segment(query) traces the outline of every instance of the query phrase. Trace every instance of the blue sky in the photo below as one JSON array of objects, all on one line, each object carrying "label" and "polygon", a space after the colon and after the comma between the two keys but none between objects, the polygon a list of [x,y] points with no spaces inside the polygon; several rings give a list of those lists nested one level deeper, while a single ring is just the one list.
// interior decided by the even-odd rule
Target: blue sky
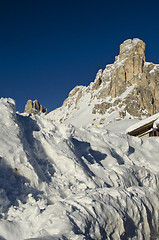
[{"label": "blue sky", "polygon": [[67,97],[70,90],[77,85],[87,85],[94,80],[96,74],[99,69],[104,69],[106,64],[113,63],[115,57],[119,52],[119,46],[125,39],[137,37],[143,40],[146,44],[146,60],[159,64],[159,16],[158,12],[159,6],[159,1],[124,1],[84,0],[60,0],[18,0],[0,0],[0,97],[11,97],[16,100],[17,110],[23,112],[25,104],[28,99],[38,99],[42,105],[50,111],[62,105],[63,100]]}]

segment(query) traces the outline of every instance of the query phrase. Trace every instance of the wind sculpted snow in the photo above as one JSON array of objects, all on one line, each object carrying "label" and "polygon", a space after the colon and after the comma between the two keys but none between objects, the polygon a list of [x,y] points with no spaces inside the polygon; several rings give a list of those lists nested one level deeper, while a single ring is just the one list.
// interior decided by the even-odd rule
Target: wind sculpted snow
[{"label": "wind sculpted snow", "polygon": [[[90,240],[109,239],[157,239],[159,235],[158,227],[159,223],[159,195],[158,191],[159,183],[159,170],[158,154],[159,138],[149,138],[141,139],[122,134],[117,131],[117,126],[128,126],[132,123],[128,121],[122,125],[122,122],[113,123],[113,127],[109,126],[102,126],[98,128],[91,126],[79,128],[68,124],[55,124],[43,115],[33,115],[16,113],[15,104],[12,99],[0,99],[0,167],[0,239],[13,240],[43,239],[47,240],[54,239],[86,239]],[[117,133],[109,129],[114,129]]]}]

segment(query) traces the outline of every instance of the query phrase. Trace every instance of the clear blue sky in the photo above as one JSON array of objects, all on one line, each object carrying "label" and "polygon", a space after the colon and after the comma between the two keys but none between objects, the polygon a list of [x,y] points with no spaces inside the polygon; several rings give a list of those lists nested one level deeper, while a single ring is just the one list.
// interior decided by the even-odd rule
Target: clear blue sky
[{"label": "clear blue sky", "polygon": [[62,105],[63,100],[67,97],[70,90],[77,85],[87,85],[94,79],[97,72],[100,68],[104,69],[106,64],[113,63],[115,57],[119,52],[119,46],[125,39],[137,37],[143,40],[146,44],[146,60],[159,64],[159,1],[114,1],[100,0],[96,1],[92,0],[29,0],[0,0],[0,97],[11,97],[15,99],[18,111],[23,112],[25,103],[29,99],[38,99],[42,105],[50,111]]}]

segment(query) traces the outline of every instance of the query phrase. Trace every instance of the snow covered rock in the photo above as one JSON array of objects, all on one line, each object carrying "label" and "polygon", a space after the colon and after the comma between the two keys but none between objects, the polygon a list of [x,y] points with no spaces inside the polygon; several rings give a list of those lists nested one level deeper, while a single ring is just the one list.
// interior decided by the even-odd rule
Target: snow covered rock
[{"label": "snow covered rock", "polygon": [[83,126],[89,124],[99,125],[100,124],[107,124],[112,119],[133,118],[133,117],[141,119],[145,116],[151,115],[159,111],[159,66],[156,64],[145,62],[145,43],[139,39],[135,38],[133,39],[129,39],[123,42],[120,46],[120,54],[115,58],[115,62],[106,66],[104,70],[99,70],[94,81],[88,86],[76,86],[70,93],[67,99],[64,101],[63,106],[51,112],[48,116],[51,119],[56,122],[68,122],[78,126]]}]

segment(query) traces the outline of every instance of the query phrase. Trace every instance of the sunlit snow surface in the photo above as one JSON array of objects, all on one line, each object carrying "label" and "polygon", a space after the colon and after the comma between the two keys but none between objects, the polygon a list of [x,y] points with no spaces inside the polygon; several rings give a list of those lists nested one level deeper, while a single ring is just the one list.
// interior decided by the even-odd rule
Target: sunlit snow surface
[{"label": "sunlit snow surface", "polygon": [[94,127],[96,126],[80,127],[74,127],[68,124],[60,124],[56,125],[49,119],[45,118],[45,114],[32,116],[16,113],[15,105],[13,99],[0,99],[0,152],[0,240],[9,240],[38,239],[44,240],[59,239],[77,240],[86,239],[90,240],[111,239],[117,240],[120,239],[159,239],[159,195],[158,191],[159,183],[159,137],[141,139],[129,136],[124,134],[125,130],[135,122],[130,120],[116,122],[106,126]]}]

